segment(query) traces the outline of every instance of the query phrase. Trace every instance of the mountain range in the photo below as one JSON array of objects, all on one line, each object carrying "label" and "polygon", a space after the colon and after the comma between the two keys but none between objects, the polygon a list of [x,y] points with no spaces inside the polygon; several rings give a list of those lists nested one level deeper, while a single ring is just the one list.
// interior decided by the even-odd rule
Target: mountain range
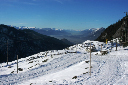
[{"label": "mountain range", "polygon": [[20,27],[16,27],[14,28],[21,29],[30,29],[35,31],[41,34],[49,36],[54,37],[61,40],[62,39],[67,39],[69,41],[74,44],[78,44],[84,42],[86,40],[94,40],[99,37],[99,35],[106,29],[102,27],[100,28],[94,28],[83,30],[69,30],[63,29],[49,28],[43,28],[29,27],[22,26]]}]

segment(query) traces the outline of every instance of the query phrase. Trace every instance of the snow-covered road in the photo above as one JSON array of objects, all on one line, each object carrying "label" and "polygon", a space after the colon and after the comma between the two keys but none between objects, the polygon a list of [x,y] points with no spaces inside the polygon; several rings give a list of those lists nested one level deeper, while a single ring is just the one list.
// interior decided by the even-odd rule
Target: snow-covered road
[{"label": "snow-covered road", "polygon": [[101,56],[93,59],[94,62],[96,62],[95,65],[93,64],[92,72],[91,77],[89,76],[83,76],[83,79],[82,80],[76,81],[78,85],[82,83],[82,84],[87,85],[107,85],[114,84],[120,80],[124,74],[125,70],[125,68],[123,64],[124,60],[123,58],[122,60],[122,57],[111,56],[107,55],[108,56]]}]

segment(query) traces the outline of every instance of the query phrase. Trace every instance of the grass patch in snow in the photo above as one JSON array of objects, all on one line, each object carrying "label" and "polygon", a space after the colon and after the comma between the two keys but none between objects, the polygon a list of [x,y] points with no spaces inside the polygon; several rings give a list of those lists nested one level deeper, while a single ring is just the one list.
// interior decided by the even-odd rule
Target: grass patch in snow
[{"label": "grass patch in snow", "polygon": [[49,60],[47,59],[43,61],[41,62],[47,62]]},{"label": "grass patch in snow", "polygon": [[85,61],[87,63],[90,61]]},{"label": "grass patch in snow", "polygon": [[75,76],[71,79],[76,79],[78,77],[76,76]]}]

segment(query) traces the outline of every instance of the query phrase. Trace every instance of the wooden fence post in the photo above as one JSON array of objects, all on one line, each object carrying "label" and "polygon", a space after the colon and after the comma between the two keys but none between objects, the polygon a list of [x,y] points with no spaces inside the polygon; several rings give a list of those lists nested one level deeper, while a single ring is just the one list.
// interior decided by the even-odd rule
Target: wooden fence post
[{"label": "wooden fence post", "polygon": [[117,38],[116,40],[116,52],[117,50]]},{"label": "wooden fence post", "polygon": [[17,74],[18,72],[18,54],[17,56]]},{"label": "wooden fence post", "polygon": [[91,41],[90,43],[90,77],[91,75]]},{"label": "wooden fence post", "polygon": [[112,48],[112,40],[111,42],[111,50]]},{"label": "wooden fence post", "polygon": [[77,52],[77,43],[76,45],[76,54]]},{"label": "wooden fence post", "polygon": [[102,43],[101,45],[101,52],[102,50]]},{"label": "wooden fence post", "polygon": [[7,66],[8,64],[8,39],[7,41]]}]

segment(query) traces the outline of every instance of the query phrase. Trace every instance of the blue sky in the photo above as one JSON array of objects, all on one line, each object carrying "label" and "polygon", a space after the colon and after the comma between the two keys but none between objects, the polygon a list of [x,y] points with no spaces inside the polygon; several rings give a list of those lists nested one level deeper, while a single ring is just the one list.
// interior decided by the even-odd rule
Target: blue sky
[{"label": "blue sky", "polygon": [[35,27],[40,28],[49,28],[68,29],[77,29],[81,30],[85,29],[94,28],[106,27],[105,28],[114,23],[125,16],[125,14],[124,12],[128,11],[128,4],[127,6],[128,0],[0,0],[0,24],[10,25],[19,26]]}]

